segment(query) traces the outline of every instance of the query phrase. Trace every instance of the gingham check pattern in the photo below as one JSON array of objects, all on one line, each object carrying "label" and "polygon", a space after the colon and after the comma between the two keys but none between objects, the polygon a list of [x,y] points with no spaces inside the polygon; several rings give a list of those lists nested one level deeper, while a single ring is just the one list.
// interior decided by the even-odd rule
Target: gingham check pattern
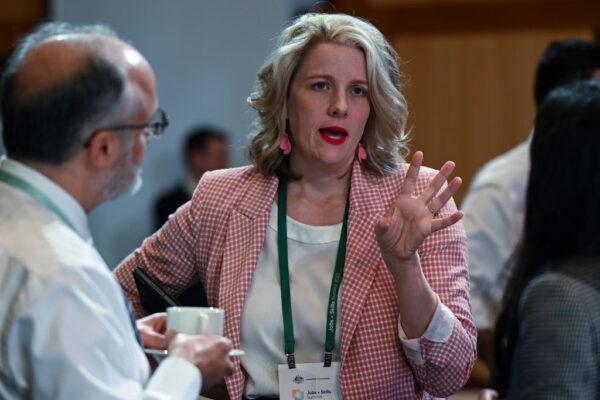
[{"label": "gingham check pattern", "polygon": [[[349,235],[342,291],[341,386],[344,399],[413,399],[448,396],[463,386],[469,376],[475,356],[475,328],[472,322],[469,302],[465,231],[460,223],[430,235],[419,249],[424,275],[440,299],[456,316],[450,338],[444,343],[436,343],[423,338],[419,340],[423,362],[420,366],[405,357],[398,335],[399,310],[393,279],[383,262],[374,233],[374,225],[377,219],[398,196],[408,165],[401,166],[396,174],[383,178],[363,174],[359,164],[354,164],[350,200]],[[180,208],[162,229],[148,239],[116,269],[115,274],[132,302],[138,317],[143,313],[131,271],[139,265],[163,284],[168,292],[176,295],[199,279],[205,283],[209,304],[224,308],[226,313],[225,334],[237,348],[240,343],[240,322],[245,300],[263,244],[270,212],[277,190],[277,177],[265,178],[254,171],[252,166],[206,173],[198,186],[191,201]],[[231,399],[241,399],[245,382],[245,375],[238,362],[236,372],[226,380]],[[422,167],[415,194],[421,193],[437,171]],[[441,211],[441,215],[449,215],[457,209],[451,200]]]}]

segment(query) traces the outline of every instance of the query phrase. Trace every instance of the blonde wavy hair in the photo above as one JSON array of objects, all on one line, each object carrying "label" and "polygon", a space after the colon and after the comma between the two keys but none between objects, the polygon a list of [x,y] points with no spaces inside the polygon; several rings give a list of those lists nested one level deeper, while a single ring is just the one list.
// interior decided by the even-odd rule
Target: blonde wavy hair
[{"label": "blonde wavy hair", "polygon": [[254,90],[247,100],[250,106],[257,111],[256,131],[251,134],[251,142],[248,150],[250,160],[263,175],[292,179],[300,178],[290,170],[288,160],[278,147],[286,128],[286,108],[288,92],[292,80],[308,51],[320,43],[332,43],[359,48],[364,54],[366,59],[371,110],[364,132],[362,142],[369,157],[362,163],[367,171],[382,176],[394,170],[408,152],[407,144],[408,138],[405,129],[408,114],[406,101],[401,91],[401,74],[398,66],[399,60],[397,54],[379,30],[367,21],[344,14],[320,14],[310,13],[299,17],[280,34],[275,48],[258,72]]}]

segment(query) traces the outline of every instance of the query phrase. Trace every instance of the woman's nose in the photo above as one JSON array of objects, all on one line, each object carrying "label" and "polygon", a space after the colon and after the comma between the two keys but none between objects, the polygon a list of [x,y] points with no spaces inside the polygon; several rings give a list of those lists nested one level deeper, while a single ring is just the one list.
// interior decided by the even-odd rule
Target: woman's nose
[{"label": "woman's nose", "polygon": [[337,93],[333,96],[329,111],[332,116],[341,117],[346,117],[348,114],[348,102],[345,93]]}]

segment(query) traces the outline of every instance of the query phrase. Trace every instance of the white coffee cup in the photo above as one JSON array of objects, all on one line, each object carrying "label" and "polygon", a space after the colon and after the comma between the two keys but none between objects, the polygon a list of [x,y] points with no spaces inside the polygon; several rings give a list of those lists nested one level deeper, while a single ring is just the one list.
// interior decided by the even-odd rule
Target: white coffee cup
[{"label": "white coffee cup", "polygon": [[223,337],[224,319],[224,310],[219,308],[206,307],[169,307],[167,310],[167,328],[174,330],[180,333],[189,334],[218,335]]}]

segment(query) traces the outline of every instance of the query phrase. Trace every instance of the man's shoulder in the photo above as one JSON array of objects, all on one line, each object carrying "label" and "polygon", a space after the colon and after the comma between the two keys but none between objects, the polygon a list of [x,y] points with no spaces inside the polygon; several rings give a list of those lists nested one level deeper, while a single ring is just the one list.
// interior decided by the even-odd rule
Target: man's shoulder
[{"label": "man's shoulder", "polygon": [[479,171],[473,181],[472,190],[480,187],[491,186],[504,187],[525,186],[529,170],[529,142],[526,141],[487,162]]},{"label": "man's shoulder", "polygon": [[100,265],[106,268],[99,254],[75,232],[61,221],[49,210],[28,196],[4,186],[0,188],[0,252],[5,260],[13,259],[30,273],[50,276],[59,273],[64,273],[67,268],[91,266],[96,268]]},{"label": "man's shoulder", "polygon": [[118,286],[105,264],[99,258],[88,256],[92,253],[85,243],[73,243],[68,241],[51,243],[34,236],[32,240],[23,237],[19,239],[29,241],[19,246],[5,246],[5,242],[0,244],[0,301],[10,308],[11,318],[39,319],[42,313],[58,306],[59,299],[70,301],[82,295],[87,298],[102,298],[112,302],[110,293],[118,293],[114,288]]},{"label": "man's shoulder", "polygon": [[42,251],[46,246],[46,242],[44,239],[48,226],[52,226],[53,220],[51,212],[29,196],[11,187],[0,184],[0,250],[5,253],[18,255],[24,249],[31,248],[31,252],[36,248]]}]

